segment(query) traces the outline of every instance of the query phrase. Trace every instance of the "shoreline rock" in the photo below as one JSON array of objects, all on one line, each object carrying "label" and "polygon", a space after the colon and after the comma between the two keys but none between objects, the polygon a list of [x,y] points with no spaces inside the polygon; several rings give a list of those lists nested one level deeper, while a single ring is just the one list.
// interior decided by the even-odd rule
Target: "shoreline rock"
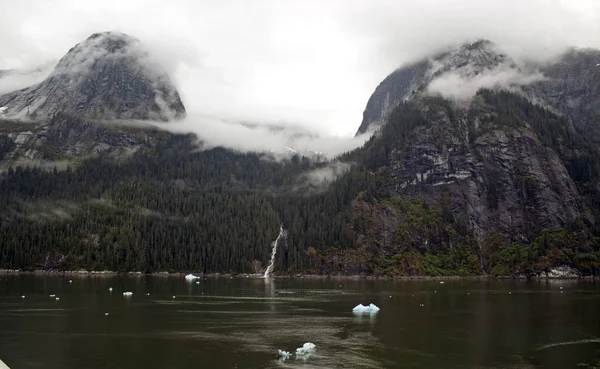
[{"label": "shoreline rock", "polygon": [[[566,266],[553,267],[549,272],[540,272],[539,274],[528,277],[524,275],[508,276],[477,275],[471,276],[391,276],[369,275],[328,275],[306,274],[284,275],[274,275],[270,278],[281,279],[328,279],[351,280],[404,280],[427,281],[456,280],[492,280],[509,279],[516,280],[573,279],[600,279],[600,276],[584,276],[576,269]],[[132,276],[173,277],[183,278],[190,273],[184,272],[165,272],[167,271],[146,273],[139,271],[134,271],[122,272],[105,270],[99,271],[76,270],[72,271],[42,270],[26,271],[15,269],[0,269],[0,275],[26,275],[49,276],[94,277]],[[254,274],[242,273],[238,274],[224,273],[196,273],[197,279],[214,278],[264,278],[262,274]]]}]

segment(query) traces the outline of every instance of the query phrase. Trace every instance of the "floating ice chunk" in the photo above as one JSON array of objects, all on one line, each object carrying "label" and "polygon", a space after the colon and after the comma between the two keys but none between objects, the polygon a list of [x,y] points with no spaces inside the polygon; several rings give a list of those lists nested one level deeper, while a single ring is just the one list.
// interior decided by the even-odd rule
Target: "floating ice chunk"
[{"label": "floating ice chunk", "polygon": [[290,352],[283,350],[278,350],[278,358],[282,360],[284,360],[289,359],[291,355]]},{"label": "floating ice chunk", "polygon": [[301,347],[296,349],[296,356],[305,356],[315,351],[316,345],[312,343],[308,342]]},{"label": "floating ice chunk", "polygon": [[56,297],[55,300],[58,301],[61,299],[58,297]]},{"label": "floating ice chunk", "polygon": [[103,315],[108,316],[110,314],[107,312]]},{"label": "floating ice chunk", "polygon": [[132,296],[134,294],[131,292],[123,292],[123,296],[128,297]]},{"label": "floating ice chunk", "polygon": [[440,284],[444,284],[445,282],[444,281],[440,281]]},{"label": "floating ice chunk", "polygon": [[50,294],[49,297],[53,298],[53,297],[57,296],[54,294]]},{"label": "floating ice chunk", "polygon": [[367,307],[361,304],[360,304],[356,306],[351,310],[354,312],[361,312],[366,311]]},{"label": "floating ice chunk", "polygon": [[146,296],[150,296],[150,293],[146,293]]},{"label": "floating ice chunk", "polygon": [[0,361],[0,369],[10,369],[1,359]]},{"label": "floating ice chunk", "polygon": [[69,283],[72,283],[72,280],[69,280]]},{"label": "floating ice chunk", "polygon": [[109,291],[112,292],[113,288],[111,287],[109,287]]},{"label": "floating ice chunk", "polygon": [[22,295],[21,298],[24,299],[25,297],[25,295]]},{"label": "floating ice chunk", "polygon": [[197,284],[200,284],[200,282],[198,281],[194,282]]},{"label": "floating ice chunk", "polygon": [[175,295],[171,297],[174,299],[177,297]]},{"label": "floating ice chunk", "polygon": [[352,310],[355,313],[375,313],[379,311],[380,309],[379,307],[371,303],[371,304],[367,306],[360,304],[354,307]]},{"label": "floating ice chunk", "polygon": [[189,274],[185,276],[186,281],[192,281],[196,279],[197,279],[201,278],[192,274]]}]

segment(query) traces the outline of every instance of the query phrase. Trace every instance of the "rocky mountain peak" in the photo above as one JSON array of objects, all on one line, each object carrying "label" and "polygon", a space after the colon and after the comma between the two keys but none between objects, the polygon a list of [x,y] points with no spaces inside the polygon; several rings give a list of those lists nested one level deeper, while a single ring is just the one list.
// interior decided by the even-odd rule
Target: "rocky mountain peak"
[{"label": "rocky mountain peak", "polygon": [[72,48],[60,60],[51,74],[39,84],[0,97],[0,106],[6,107],[4,117],[39,120],[48,118],[58,113],[64,113],[84,118],[101,119],[137,119],[165,121],[185,117],[185,108],[176,89],[168,75],[139,40],[124,33],[112,32],[95,33]]},{"label": "rocky mountain peak", "polygon": [[416,93],[425,90],[433,80],[447,74],[454,74],[462,78],[470,78],[499,68],[512,69],[519,69],[511,58],[500,52],[495,44],[487,40],[480,39],[472,42],[464,43],[450,50],[438,53],[399,68],[393,72],[381,82],[369,100],[363,115],[363,120],[358,130],[357,134],[373,131],[379,128],[393,109],[399,103],[408,99]]}]

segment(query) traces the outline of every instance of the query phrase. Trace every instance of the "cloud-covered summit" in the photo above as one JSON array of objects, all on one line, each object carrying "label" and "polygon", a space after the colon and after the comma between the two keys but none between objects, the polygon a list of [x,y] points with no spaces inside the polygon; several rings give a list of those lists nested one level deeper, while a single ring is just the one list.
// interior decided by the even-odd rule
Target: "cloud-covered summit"
[{"label": "cloud-covered summit", "polygon": [[144,119],[165,121],[184,117],[186,112],[177,90],[164,70],[152,55],[139,40],[126,34],[117,32],[95,33],[72,48],[60,60],[50,75],[39,84],[0,97],[0,106],[6,107],[5,116],[10,118],[31,119],[43,119],[58,113],[66,113],[81,117],[103,119]]}]

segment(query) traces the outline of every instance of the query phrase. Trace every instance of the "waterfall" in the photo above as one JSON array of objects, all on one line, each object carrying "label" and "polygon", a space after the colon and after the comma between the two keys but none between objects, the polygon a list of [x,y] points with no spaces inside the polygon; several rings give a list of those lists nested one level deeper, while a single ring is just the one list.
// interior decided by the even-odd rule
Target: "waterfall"
[{"label": "waterfall", "polygon": [[263,277],[268,279],[269,275],[273,272],[274,267],[275,257],[277,249],[277,246],[281,237],[286,237],[286,233],[284,229],[283,230],[283,225],[280,226],[280,231],[275,241],[272,242],[271,247],[272,245],[272,250],[271,254],[270,263],[265,272]]}]

